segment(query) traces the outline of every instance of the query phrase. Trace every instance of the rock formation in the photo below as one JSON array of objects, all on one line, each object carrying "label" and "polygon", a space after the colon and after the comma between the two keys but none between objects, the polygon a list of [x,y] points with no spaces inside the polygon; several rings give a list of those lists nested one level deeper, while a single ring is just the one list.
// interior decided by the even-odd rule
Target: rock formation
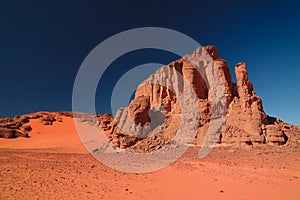
[{"label": "rock formation", "polygon": [[8,139],[20,137],[28,137],[28,133],[31,128],[30,126],[26,126],[25,124],[29,122],[28,118],[24,116],[20,117],[18,116],[14,118],[4,118],[0,119],[0,138],[6,138]]},{"label": "rock formation", "polygon": [[[113,124],[109,134],[113,143],[117,146],[142,151],[148,151],[159,148],[167,143],[176,135],[176,131],[179,127],[182,115],[182,109],[178,103],[178,99],[174,91],[179,90],[183,90],[184,85],[178,75],[182,75],[183,79],[191,85],[197,97],[197,101],[199,112],[199,124],[194,142],[197,145],[201,145],[210,124],[212,112],[209,87],[206,80],[201,71],[195,69],[195,63],[202,62],[199,58],[207,53],[212,57],[208,62],[213,62],[214,68],[218,73],[223,85],[226,101],[226,117],[218,142],[225,145],[232,144],[258,145],[261,144],[294,145],[299,143],[300,133],[299,127],[294,126],[269,116],[264,112],[261,98],[255,94],[252,82],[249,82],[248,74],[245,63],[238,63],[235,67],[235,72],[237,83],[233,83],[229,68],[227,63],[224,59],[219,59],[219,52],[214,46],[206,46],[196,50],[193,54],[188,55],[161,68],[141,84],[136,90],[135,97],[128,108],[121,109],[117,115],[117,120],[113,122],[112,118],[105,124]],[[142,128],[148,127],[146,125],[158,117],[150,117],[152,111],[160,112],[163,110],[166,117],[163,124],[154,136],[142,138],[132,134],[132,132],[137,133]],[[128,138],[130,144],[122,145]],[[202,63],[204,70],[207,63]],[[164,83],[163,87],[157,82]],[[131,126],[128,130],[128,123]],[[167,83],[171,80],[172,84]]]},{"label": "rock formation", "polygon": [[146,80],[137,87],[135,97],[127,108],[119,109],[115,117],[109,114],[98,114],[96,120],[91,114],[63,112],[54,114],[41,112],[10,118],[0,118],[0,137],[9,138],[15,138],[20,136],[29,137],[32,128],[26,124],[32,119],[37,119],[44,125],[50,126],[54,123],[63,123],[62,116],[74,117],[82,122],[86,122],[92,125],[99,126],[107,137],[115,146],[137,152],[147,152],[156,150],[171,142],[180,128],[197,121],[197,125],[188,130],[191,134],[195,133],[193,141],[194,145],[201,145],[210,127],[214,122],[216,116],[224,114],[219,104],[214,104],[213,98],[217,95],[216,89],[221,87],[222,98],[220,104],[224,101],[225,114],[226,116],[222,127],[219,131],[215,130],[213,134],[219,138],[215,142],[226,145],[274,145],[298,146],[300,139],[300,128],[282,121],[280,119],[268,116],[264,111],[261,98],[254,91],[253,84],[249,80],[246,64],[241,62],[235,66],[235,74],[237,83],[233,83],[227,62],[219,57],[219,51],[213,46],[205,46],[196,50],[193,54],[187,55],[180,59],[160,68]]}]

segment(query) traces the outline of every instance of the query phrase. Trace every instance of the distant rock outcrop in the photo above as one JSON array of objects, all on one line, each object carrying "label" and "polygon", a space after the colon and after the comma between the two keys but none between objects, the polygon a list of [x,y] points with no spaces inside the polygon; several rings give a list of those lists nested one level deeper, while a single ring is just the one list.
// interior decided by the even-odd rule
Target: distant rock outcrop
[{"label": "distant rock outcrop", "polygon": [[18,116],[14,118],[4,118],[0,119],[0,138],[6,138],[8,139],[20,137],[28,137],[29,128],[30,130],[31,128],[32,127],[25,125],[25,124],[29,122],[28,118],[25,116],[23,116],[21,117]]}]

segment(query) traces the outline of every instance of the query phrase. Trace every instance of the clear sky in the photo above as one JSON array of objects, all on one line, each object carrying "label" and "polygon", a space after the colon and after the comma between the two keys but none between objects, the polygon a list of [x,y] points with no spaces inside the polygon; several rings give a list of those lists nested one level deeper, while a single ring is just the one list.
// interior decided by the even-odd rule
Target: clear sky
[{"label": "clear sky", "polygon": [[[203,45],[213,44],[219,49],[221,57],[228,61],[232,72],[236,63],[243,61],[247,63],[250,79],[254,84],[255,91],[262,98],[265,110],[269,115],[277,116],[286,121],[300,125],[300,94],[299,90],[300,82],[300,13],[300,4],[295,1],[235,1],[231,0],[219,1],[176,1],[172,0],[134,1],[111,0],[107,1],[93,0],[29,0],[25,1],[7,0],[0,0],[0,83],[1,87],[0,110],[0,117],[10,116],[44,110],[49,111],[71,111],[72,89],[76,74],[83,60],[92,49],[105,39],[119,32],[134,28],[150,26],[170,28],[189,35]],[[132,67],[142,63],[157,62],[167,64],[177,57],[165,52],[150,50],[129,53],[114,62],[107,72],[106,84],[97,91],[97,113],[110,112],[110,99],[111,89],[121,75]]]}]

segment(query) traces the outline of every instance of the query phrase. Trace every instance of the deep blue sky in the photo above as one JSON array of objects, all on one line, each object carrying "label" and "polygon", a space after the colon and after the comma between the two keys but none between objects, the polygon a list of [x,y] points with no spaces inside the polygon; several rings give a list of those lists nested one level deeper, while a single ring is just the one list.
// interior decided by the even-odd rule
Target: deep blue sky
[{"label": "deep blue sky", "polygon": [[[277,116],[286,121],[300,124],[300,94],[299,90],[300,80],[300,16],[299,12],[300,4],[290,1],[261,1],[246,3],[242,1],[164,1],[130,1],[112,0],[108,1],[84,0],[29,0],[25,1],[7,0],[0,0],[0,65],[1,69],[0,78],[1,91],[0,106],[0,117],[9,116],[43,110],[52,111],[71,110],[71,100],[73,83],[77,72],[83,60],[92,49],[105,39],[117,33],[133,28],[149,26],[156,26],[174,29],[192,37],[203,45],[214,44],[219,50],[222,58],[227,59],[232,71],[236,63],[242,61],[247,63],[250,79],[253,83],[257,93],[263,100],[265,110],[269,115]],[[168,63],[175,57],[164,52],[146,50],[132,53],[122,57],[114,63],[107,74],[107,87],[97,93],[97,112],[109,112],[109,97],[111,88],[123,71],[116,70],[121,65],[127,69],[135,65],[150,62]]]}]

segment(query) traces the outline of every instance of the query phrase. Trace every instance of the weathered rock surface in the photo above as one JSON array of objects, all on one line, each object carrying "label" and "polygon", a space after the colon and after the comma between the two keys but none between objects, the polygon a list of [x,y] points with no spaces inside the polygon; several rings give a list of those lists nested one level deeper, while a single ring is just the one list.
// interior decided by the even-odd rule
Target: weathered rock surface
[{"label": "weathered rock surface", "polygon": [[210,55],[213,60],[215,60],[219,58],[219,53],[218,51],[214,46],[210,45],[208,46],[204,46],[203,49]]},{"label": "weathered rock surface", "polygon": [[[253,83],[249,81],[248,74],[245,63],[238,63],[235,67],[235,74],[237,83],[233,83],[229,68],[227,62],[219,57],[219,52],[213,45],[197,49],[193,54],[188,55],[161,68],[141,84],[136,90],[135,97],[130,104],[128,108],[121,109],[117,116],[117,120],[113,122],[113,118],[106,120],[104,128],[109,126],[111,130],[109,134],[112,139],[114,144],[120,147],[125,146],[136,151],[147,151],[156,150],[170,141],[176,134],[183,116],[183,112],[184,108],[181,108],[177,96],[178,92],[182,92],[185,86],[184,81],[191,85],[197,97],[197,101],[199,112],[199,125],[196,131],[195,143],[201,145],[211,123],[212,110],[211,106],[211,88],[206,77],[209,62],[213,62],[215,72],[221,80],[220,84],[224,87],[224,95],[226,99],[226,116],[225,121],[217,142],[230,145],[239,144],[253,145],[264,144],[289,145],[298,145],[300,136],[299,127],[294,126],[280,121],[273,120],[264,112],[261,98],[254,91]],[[136,141],[132,137],[132,132],[138,132],[138,126],[145,126],[153,120],[150,116],[151,110],[155,110],[162,111],[166,117],[164,123],[158,127],[160,128],[155,135],[143,138],[136,137]],[[198,59],[206,53],[212,57],[206,62]],[[126,145],[120,144],[130,137],[130,142]],[[131,123],[131,128],[120,129],[119,127],[126,127]],[[200,66],[200,70],[195,70],[195,65]],[[130,117],[130,122],[127,122]]]},{"label": "weathered rock surface", "polygon": [[42,121],[44,125],[53,125],[53,121],[54,123],[56,121],[55,116],[51,115],[46,115],[42,117],[41,121]]},{"label": "weathered rock surface", "polygon": [[26,134],[24,134],[14,129],[6,128],[0,128],[0,138],[4,138],[9,139],[19,137],[19,136],[28,137],[28,135]]},{"label": "weathered rock surface", "polygon": [[129,106],[129,113],[131,118],[134,122],[135,124],[139,125],[139,124],[143,126],[144,125],[150,122],[150,115],[149,117],[150,105],[149,99],[148,97],[140,96],[135,99],[132,100]]},{"label": "weathered rock surface", "polygon": [[248,75],[245,63],[238,63],[235,68],[235,71],[237,83],[235,90],[235,95],[233,94],[234,97],[230,104],[228,108],[228,113],[225,124],[223,128],[222,135],[222,142],[229,143],[239,142],[243,142],[248,144],[257,143],[265,143],[265,137],[262,130],[262,125],[266,123],[267,115],[264,113],[261,99],[255,94],[252,83],[248,81]]},{"label": "weathered rock surface", "polygon": [[29,131],[31,131],[31,127],[27,125],[24,124],[27,124],[29,121],[29,117],[26,115],[22,116],[17,116],[14,118],[4,118],[0,119],[0,138],[6,138],[8,139],[20,137],[29,137],[28,134]]}]

